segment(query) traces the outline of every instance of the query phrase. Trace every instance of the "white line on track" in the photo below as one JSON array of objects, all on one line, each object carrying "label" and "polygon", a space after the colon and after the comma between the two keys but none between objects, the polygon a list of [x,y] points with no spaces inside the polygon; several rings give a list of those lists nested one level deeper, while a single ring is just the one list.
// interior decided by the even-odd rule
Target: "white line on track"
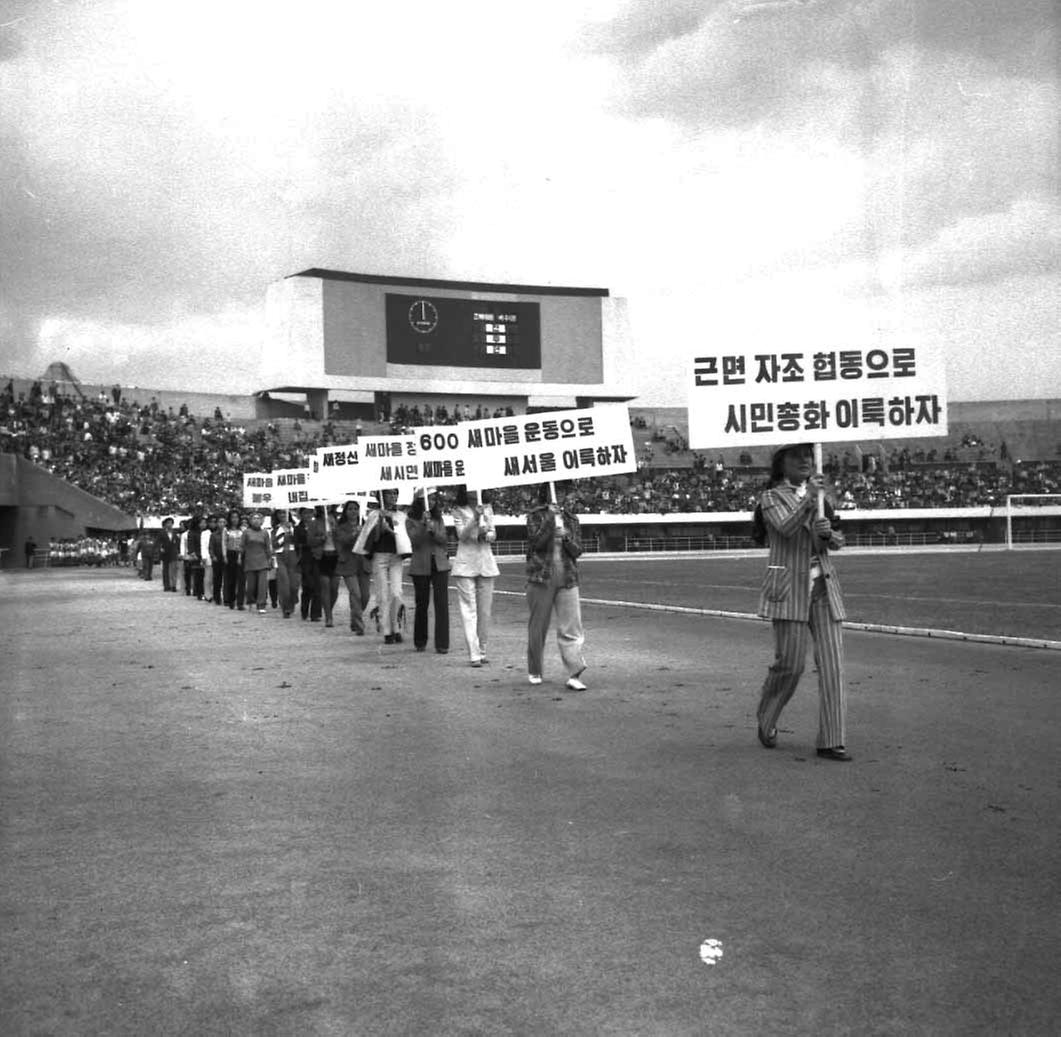
[{"label": "white line on track", "polygon": [[[972,633],[929,628],[902,627],[893,625],[861,623],[844,621],[843,628],[865,632],[971,642],[1017,647],[1036,648],[1061,651],[1061,641],[1043,639]],[[751,620],[759,622],[768,622],[764,618],[752,613],[729,611],[665,604],[602,599],[581,597],[582,604],[609,607],[619,607],[639,609],[648,611],[721,618]],[[523,598],[523,592],[495,590],[495,594]]]}]

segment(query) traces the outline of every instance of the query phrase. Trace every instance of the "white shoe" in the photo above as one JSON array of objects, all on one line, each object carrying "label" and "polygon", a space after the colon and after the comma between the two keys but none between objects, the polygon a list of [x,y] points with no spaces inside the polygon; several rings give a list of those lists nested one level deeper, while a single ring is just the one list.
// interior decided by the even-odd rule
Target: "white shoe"
[{"label": "white shoe", "polygon": [[576,677],[572,677],[567,680],[565,687],[569,690],[576,691],[582,691],[587,690],[587,685]]},{"label": "white shoe", "polygon": [[538,685],[542,684],[543,679],[541,675],[529,674],[528,677],[528,683],[532,685]]}]

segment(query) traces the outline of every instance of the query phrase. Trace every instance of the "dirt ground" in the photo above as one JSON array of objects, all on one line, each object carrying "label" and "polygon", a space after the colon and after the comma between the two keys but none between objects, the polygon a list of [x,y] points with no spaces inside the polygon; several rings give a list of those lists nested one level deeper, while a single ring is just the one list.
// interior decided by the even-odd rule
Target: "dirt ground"
[{"label": "dirt ground", "polygon": [[816,696],[811,668],[782,722],[780,748],[767,753],[754,738],[754,705],[770,648],[764,624],[587,606],[589,692],[564,692],[553,645],[545,685],[528,687],[523,670],[525,608],[519,597],[498,595],[488,668],[468,667],[454,615],[454,652],[444,657],[349,634],[341,608],[336,627],[236,612],[170,594],[123,571],[63,571],[2,575],[0,734],[0,1034],[255,1035],[1055,1034],[1061,1025],[1058,985],[1061,785],[1057,769],[1061,652],[847,633],[851,765],[815,757]]}]

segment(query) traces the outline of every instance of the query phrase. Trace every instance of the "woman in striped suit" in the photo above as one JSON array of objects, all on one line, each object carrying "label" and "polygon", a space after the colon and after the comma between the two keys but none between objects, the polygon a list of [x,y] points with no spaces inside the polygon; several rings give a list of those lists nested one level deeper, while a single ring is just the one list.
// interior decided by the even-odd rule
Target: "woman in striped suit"
[{"label": "woman in striped suit", "polygon": [[759,500],[770,556],[759,602],[759,614],[773,621],[775,656],[764,683],[758,710],[758,736],[763,747],[773,749],[777,743],[777,724],[781,712],[794,693],[804,668],[808,637],[813,640],[815,662],[819,673],[819,727],[816,743],[818,757],[843,762],[852,760],[846,749],[842,622],[847,616],[830,553],[843,547],[843,537],[833,525],[833,512],[826,502],[826,517],[817,518],[817,498],[823,491],[822,475],[813,472],[813,449],[808,443],[783,447],[774,453],[770,486]]}]

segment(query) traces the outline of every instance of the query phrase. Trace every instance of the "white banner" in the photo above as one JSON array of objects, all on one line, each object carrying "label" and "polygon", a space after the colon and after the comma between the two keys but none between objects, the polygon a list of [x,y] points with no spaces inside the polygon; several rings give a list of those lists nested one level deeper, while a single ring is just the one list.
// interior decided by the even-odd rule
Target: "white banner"
[{"label": "white banner", "polygon": [[941,351],[921,344],[916,346],[826,347],[811,349],[733,346],[701,351],[692,359],[688,377],[689,444],[692,449],[802,442],[827,442],[944,436],[948,431],[945,367]]},{"label": "white banner", "polygon": [[274,505],[275,491],[274,477],[272,473],[243,473],[243,507],[266,511],[280,505]]},{"label": "white banner", "polygon": [[299,468],[297,469],[275,470],[272,474],[274,485],[275,508],[287,509],[311,506],[318,501],[313,492],[311,468]]},{"label": "white banner", "polygon": [[311,462],[312,478],[311,495],[317,499],[332,502],[338,501],[345,496],[362,490],[358,472],[360,453],[359,444],[345,444],[318,448],[315,452]]},{"label": "white banner", "polygon": [[[466,421],[454,426],[429,426],[413,430],[412,436],[419,451],[423,480],[436,483],[463,482],[475,489],[605,476],[637,470],[628,411],[626,405],[603,405],[592,408],[549,412],[503,418]],[[457,474],[463,462],[464,478]]]},{"label": "white banner", "polygon": [[[362,490],[369,491],[392,488],[397,489],[402,498],[411,500],[412,488],[423,482],[419,453],[415,437],[409,434],[386,436],[364,436],[359,439],[358,446],[360,459],[356,469],[349,469],[349,474],[355,478],[357,487]],[[410,488],[407,493],[403,493],[405,486]]]}]

